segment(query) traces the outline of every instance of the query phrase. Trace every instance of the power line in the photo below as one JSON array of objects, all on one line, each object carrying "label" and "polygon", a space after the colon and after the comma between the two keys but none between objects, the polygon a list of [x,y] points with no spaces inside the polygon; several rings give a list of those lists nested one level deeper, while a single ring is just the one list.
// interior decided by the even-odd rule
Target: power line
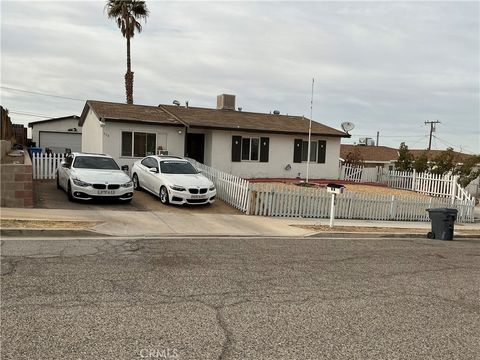
[{"label": "power line", "polygon": [[75,98],[63,96],[39,92],[26,90],[22,89],[0,86],[1,89],[26,93],[30,94],[57,98],[70,100],[75,101],[81,101],[83,102],[87,100],[83,99]]},{"label": "power line", "polygon": [[34,117],[47,118],[55,118],[55,116],[44,115],[40,114],[31,113],[19,111],[15,111],[9,110],[9,114],[14,114],[28,116]]},{"label": "power line", "polygon": [[475,154],[476,153],[472,151],[463,147],[464,146],[455,145],[445,140],[441,139],[434,135],[433,136],[433,137],[441,142],[446,145],[450,146],[454,148],[459,148],[461,152],[463,152],[465,151],[471,154]]}]

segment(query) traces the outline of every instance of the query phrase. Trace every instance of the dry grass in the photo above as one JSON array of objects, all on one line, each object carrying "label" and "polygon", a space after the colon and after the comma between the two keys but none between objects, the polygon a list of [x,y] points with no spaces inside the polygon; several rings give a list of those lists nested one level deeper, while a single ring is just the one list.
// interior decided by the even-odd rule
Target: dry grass
[{"label": "dry grass", "polygon": [[61,221],[39,220],[28,220],[6,219],[2,219],[0,227],[4,229],[6,228],[13,229],[13,228],[18,229],[76,229],[74,230],[83,229],[87,229],[99,223],[98,222],[84,221]]}]

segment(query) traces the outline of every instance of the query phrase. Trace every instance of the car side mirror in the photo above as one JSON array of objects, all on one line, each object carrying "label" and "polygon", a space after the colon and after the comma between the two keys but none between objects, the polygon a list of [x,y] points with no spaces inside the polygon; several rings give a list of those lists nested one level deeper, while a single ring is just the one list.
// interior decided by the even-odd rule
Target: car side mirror
[{"label": "car side mirror", "polygon": [[202,170],[197,168],[196,170],[198,171],[196,172],[200,174],[204,172]]},{"label": "car side mirror", "polygon": [[154,173],[159,173],[159,171],[157,167],[151,167],[153,168],[149,168],[149,172]]}]

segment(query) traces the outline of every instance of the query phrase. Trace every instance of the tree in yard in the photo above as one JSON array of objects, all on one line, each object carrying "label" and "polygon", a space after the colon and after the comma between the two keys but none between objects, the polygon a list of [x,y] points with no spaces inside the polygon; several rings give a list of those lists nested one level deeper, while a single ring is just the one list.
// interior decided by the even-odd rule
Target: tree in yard
[{"label": "tree in yard", "polygon": [[396,164],[395,163],[396,170],[403,171],[411,171],[413,168],[413,156],[408,149],[408,146],[403,142],[402,142],[398,151],[398,158]]},{"label": "tree in yard", "polygon": [[433,164],[431,171],[434,174],[443,175],[455,169],[455,154],[452,148],[448,148],[432,160]]},{"label": "tree in yard", "polygon": [[357,147],[354,147],[354,150],[350,152],[346,155],[345,162],[346,165],[355,166],[353,167],[363,166],[363,159]]},{"label": "tree in yard", "polygon": [[453,172],[455,175],[459,175],[458,181],[461,186],[465,188],[469,183],[475,179],[480,176],[480,166],[479,168],[480,160],[480,155],[475,155],[477,156],[472,156],[465,160],[462,165],[457,165]]},{"label": "tree in yard", "polygon": [[416,172],[422,173],[428,171],[429,168],[428,163],[428,159],[427,152],[423,152],[420,156],[415,159],[413,166]]},{"label": "tree in yard", "polygon": [[142,30],[142,26],[139,21],[142,19],[146,21],[149,13],[145,1],[131,0],[108,0],[105,7],[108,18],[114,18],[123,36],[127,41],[127,71],[125,75],[126,99],[128,104],[133,104],[133,73],[131,70],[130,39],[134,37],[135,31],[140,33]]}]

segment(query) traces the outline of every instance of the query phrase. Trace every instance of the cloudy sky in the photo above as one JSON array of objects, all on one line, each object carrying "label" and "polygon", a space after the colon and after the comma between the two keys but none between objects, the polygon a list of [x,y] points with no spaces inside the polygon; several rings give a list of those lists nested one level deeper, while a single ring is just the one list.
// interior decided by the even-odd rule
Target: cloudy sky
[{"label": "cloudy sky", "polygon": [[[215,107],[217,94],[229,93],[237,95],[237,105],[246,111],[267,112],[277,109],[283,113],[310,116],[311,84],[314,77],[313,119],[338,129],[344,120],[356,124],[351,137],[344,143],[355,143],[361,137],[374,137],[380,131],[380,145],[397,146],[404,140],[410,148],[427,148],[429,127],[424,121],[439,120],[432,148],[442,149],[448,146],[471,153],[480,153],[480,7],[478,1],[466,2],[271,2],[174,2],[146,1],[151,14],[143,31],[132,40],[132,58],[135,75],[134,103],[147,105],[170,104],[175,98],[192,106]],[[49,117],[80,114],[86,99],[125,102],[124,76],[126,65],[126,44],[114,22],[106,18],[103,1],[5,1],[1,0],[1,104],[8,109],[14,122],[24,124]],[[60,96],[44,96],[24,91]]]}]

